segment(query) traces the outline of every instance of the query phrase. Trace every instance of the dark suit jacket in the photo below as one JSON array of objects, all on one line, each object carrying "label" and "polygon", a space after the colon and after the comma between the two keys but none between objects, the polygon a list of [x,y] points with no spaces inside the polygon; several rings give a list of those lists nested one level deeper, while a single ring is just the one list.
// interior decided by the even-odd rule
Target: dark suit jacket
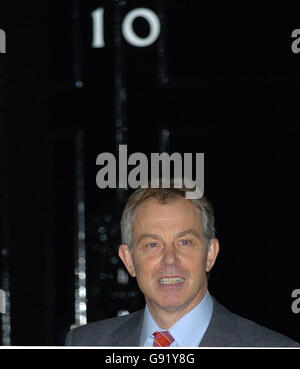
[{"label": "dark suit jacket", "polygon": [[[208,327],[200,343],[200,347],[300,347],[300,344],[285,336],[263,327],[255,323],[231,313],[214,299],[214,304],[212,316]],[[139,346],[143,319],[144,309],[124,316],[92,323],[73,329],[68,333],[66,341],[66,346]]]}]

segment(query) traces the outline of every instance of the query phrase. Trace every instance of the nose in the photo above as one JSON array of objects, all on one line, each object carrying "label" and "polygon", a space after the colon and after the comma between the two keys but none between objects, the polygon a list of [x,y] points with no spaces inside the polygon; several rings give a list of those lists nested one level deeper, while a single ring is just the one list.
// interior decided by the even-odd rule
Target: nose
[{"label": "nose", "polygon": [[177,260],[177,256],[175,246],[171,244],[172,245],[166,245],[164,249],[163,256],[163,260],[162,260],[164,264],[174,264]]}]

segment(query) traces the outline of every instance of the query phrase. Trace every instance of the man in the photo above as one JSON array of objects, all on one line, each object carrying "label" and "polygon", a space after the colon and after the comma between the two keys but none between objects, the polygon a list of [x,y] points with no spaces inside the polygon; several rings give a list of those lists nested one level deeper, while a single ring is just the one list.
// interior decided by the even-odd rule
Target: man
[{"label": "man", "polygon": [[231,313],[216,301],[208,292],[207,273],[212,269],[219,251],[219,244],[215,236],[213,208],[204,197],[196,199],[185,199],[186,189],[172,188],[168,189],[158,188],[145,188],[136,190],[129,199],[124,209],[121,222],[122,240],[123,244],[119,247],[119,255],[131,276],[136,277],[139,287],[145,296],[146,306],[143,310],[124,316],[88,324],[70,331],[65,345],[128,346],[176,346],[182,347],[211,346],[215,347],[270,346],[292,347],[300,345],[288,338]]}]

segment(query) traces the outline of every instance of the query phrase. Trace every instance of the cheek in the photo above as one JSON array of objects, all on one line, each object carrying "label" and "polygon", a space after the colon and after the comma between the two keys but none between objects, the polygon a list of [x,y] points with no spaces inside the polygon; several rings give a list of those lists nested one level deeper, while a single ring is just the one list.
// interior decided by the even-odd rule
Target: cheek
[{"label": "cheek", "polygon": [[149,282],[153,279],[152,276],[155,272],[157,269],[157,265],[159,264],[156,259],[152,258],[138,258],[134,260],[135,269],[138,281],[139,280],[145,282]]},{"label": "cheek", "polygon": [[199,255],[194,255],[194,257],[191,257],[186,260],[185,261],[184,266],[192,275],[196,276],[205,275],[206,271],[206,265],[207,259],[205,254],[200,254],[202,255],[197,254]]}]

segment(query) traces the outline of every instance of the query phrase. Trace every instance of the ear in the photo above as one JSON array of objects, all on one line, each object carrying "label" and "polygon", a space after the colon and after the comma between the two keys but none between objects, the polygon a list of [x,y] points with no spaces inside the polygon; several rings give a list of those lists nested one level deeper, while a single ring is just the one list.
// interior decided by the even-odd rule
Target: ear
[{"label": "ear", "polygon": [[206,270],[206,272],[209,272],[212,268],[215,263],[219,250],[219,244],[218,240],[214,238],[210,240],[210,246],[207,257]]},{"label": "ear", "polygon": [[136,275],[132,255],[127,244],[121,244],[119,247],[119,256],[123,262],[129,274],[133,277],[137,276]]}]

